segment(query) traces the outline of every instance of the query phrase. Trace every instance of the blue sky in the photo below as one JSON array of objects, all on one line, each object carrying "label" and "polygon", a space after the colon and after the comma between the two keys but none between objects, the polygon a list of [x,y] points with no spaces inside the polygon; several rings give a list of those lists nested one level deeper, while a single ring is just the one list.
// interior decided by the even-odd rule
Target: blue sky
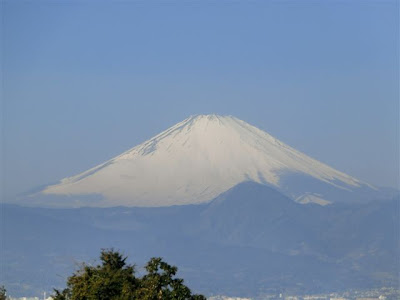
[{"label": "blue sky", "polygon": [[399,181],[399,5],[398,1],[55,1],[16,1],[4,0],[2,4],[2,64],[3,74],[2,117],[2,164],[3,190],[7,197],[82,171],[106,160],[149,138],[190,115],[212,113],[233,115],[261,128],[297,149],[342,171],[376,185],[396,187]]}]

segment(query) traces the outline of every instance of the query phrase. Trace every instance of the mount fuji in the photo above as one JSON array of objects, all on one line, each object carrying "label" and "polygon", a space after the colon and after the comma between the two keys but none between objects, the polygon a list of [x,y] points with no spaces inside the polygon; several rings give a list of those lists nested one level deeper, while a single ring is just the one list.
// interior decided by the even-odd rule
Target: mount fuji
[{"label": "mount fuji", "polygon": [[238,184],[246,181],[250,181],[270,186],[299,203],[314,203],[325,205],[339,201],[351,201],[364,200],[372,195],[377,198],[378,190],[370,185],[330,167],[296,150],[275,138],[266,132],[232,116],[206,115],[197,115],[188,118],[141,144],[108,161],[75,176],[63,179],[57,184],[48,186],[31,197],[32,204],[40,198],[39,203],[52,206],[69,207],[91,206],[96,207],[133,206],[152,207],[206,203]]},{"label": "mount fuji", "polygon": [[83,261],[94,258],[100,248],[117,248],[134,254],[136,263],[143,265],[151,257],[163,257],[181,267],[185,280],[199,292],[207,294],[227,294],[264,299],[265,294],[279,294],[285,291],[295,294],[307,294],[354,288],[370,288],[374,286],[398,287],[400,245],[399,240],[399,192],[374,187],[319,162],[281,142],[267,133],[232,116],[201,115],[188,118],[151,139],[96,167],[24,197],[20,202],[0,206],[1,214],[4,218],[0,224],[0,255],[5,272],[0,272],[0,279],[12,292],[24,296],[27,290],[37,293],[63,286],[77,259]]}]

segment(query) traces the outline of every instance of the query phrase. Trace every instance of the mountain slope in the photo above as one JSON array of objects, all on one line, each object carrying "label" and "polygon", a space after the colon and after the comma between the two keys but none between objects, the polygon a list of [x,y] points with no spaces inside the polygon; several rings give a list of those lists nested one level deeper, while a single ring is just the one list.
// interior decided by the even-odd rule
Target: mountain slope
[{"label": "mountain slope", "polygon": [[0,244],[5,246],[0,249],[0,264],[5,272],[0,272],[0,281],[16,294],[25,295],[27,290],[41,292],[64,286],[65,280],[79,261],[90,261],[97,256],[100,248],[113,247],[122,251],[140,268],[151,256],[161,256],[173,264],[179,266],[180,273],[197,292],[209,294],[234,294],[250,297],[273,291],[291,290],[296,293],[318,292],[354,288],[370,288],[376,286],[398,286],[398,277],[400,248],[399,239],[399,199],[351,204],[337,203],[324,207],[317,205],[303,205],[296,203],[273,188],[247,181],[238,185],[206,204],[162,207],[133,207],[54,209],[23,207],[8,205],[1,206],[4,219],[0,224]]},{"label": "mountain slope", "polygon": [[[102,207],[123,205],[128,206],[162,206],[203,203],[211,200],[223,192],[241,182],[252,181],[272,186],[279,189],[287,195],[299,202],[316,202],[323,205],[335,201],[335,197],[326,194],[316,193],[307,186],[291,191],[291,185],[284,180],[293,175],[311,179],[324,189],[354,195],[353,191],[360,190],[375,191],[372,187],[354,178],[313,159],[281,142],[267,133],[232,116],[200,115],[188,118],[147,141],[100,165],[75,176],[64,179],[58,184],[49,186],[42,191],[40,195],[79,196],[84,197],[75,202],[74,206],[97,206]],[[91,195],[95,195],[93,199],[84,198]]]}]

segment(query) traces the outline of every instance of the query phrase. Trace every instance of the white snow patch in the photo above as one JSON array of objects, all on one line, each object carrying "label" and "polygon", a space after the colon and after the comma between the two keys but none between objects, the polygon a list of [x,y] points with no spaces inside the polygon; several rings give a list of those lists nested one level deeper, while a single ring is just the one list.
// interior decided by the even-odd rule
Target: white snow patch
[{"label": "white snow patch", "polygon": [[[101,206],[114,206],[118,205],[135,206],[163,206],[202,203],[210,200],[239,183],[250,180],[260,183],[268,183],[279,188],[280,174],[288,171],[305,174],[335,186],[339,183],[346,187],[359,187],[362,183],[354,178],[313,159],[278,140],[267,133],[243,121],[231,116],[200,115],[191,117],[175,125],[151,139],[98,166],[75,176],[64,179],[58,184],[47,187],[42,193],[47,194],[70,195],[101,194],[105,199]],[[301,201],[327,201],[308,196]]]},{"label": "white snow patch", "polygon": [[312,203],[317,204],[323,206],[330,204],[331,204],[331,202],[322,198],[322,196],[318,194],[314,194],[308,193],[303,195],[302,195],[297,198],[296,197],[296,202],[303,204],[308,204]]}]

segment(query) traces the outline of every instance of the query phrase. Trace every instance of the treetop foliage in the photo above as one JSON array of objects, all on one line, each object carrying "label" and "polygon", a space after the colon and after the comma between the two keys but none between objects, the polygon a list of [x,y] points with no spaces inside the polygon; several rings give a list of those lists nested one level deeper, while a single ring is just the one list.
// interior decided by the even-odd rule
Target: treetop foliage
[{"label": "treetop foliage", "polygon": [[6,293],[6,289],[5,287],[1,285],[0,288],[0,300],[6,300],[7,298]]},{"label": "treetop foliage", "polygon": [[159,258],[151,258],[145,267],[147,274],[141,277],[135,277],[135,267],[125,263],[127,258],[113,249],[109,250],[102,249],[100,256],[101,264],[94,266],[83,264],[80,269],[67,279],[67,288],[61,291],[55,289],[53,296],[54,300],[129,300],[133,299],[150,300],[205,300],[206,298],[201,295],[193,295],[188,287],[183,284],[183,279],[175,278],[178,268],[170,265]]}]

